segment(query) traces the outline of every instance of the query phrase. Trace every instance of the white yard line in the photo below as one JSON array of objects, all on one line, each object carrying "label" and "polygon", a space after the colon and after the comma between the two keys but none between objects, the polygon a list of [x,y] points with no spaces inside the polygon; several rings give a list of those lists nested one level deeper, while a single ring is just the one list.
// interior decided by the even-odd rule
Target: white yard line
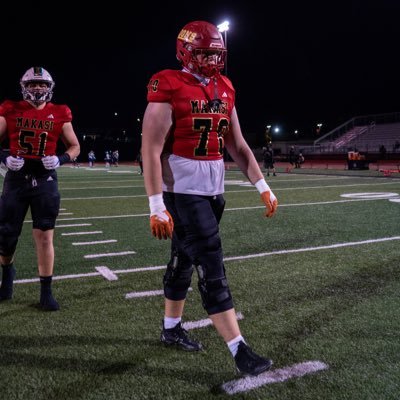
[{"label": "white yard line", "polygon": [[87,242],[73,242],[72,245],[77,246],[88,245],[103,244],[110,243],[114,243],[118,241],[115,239],[110,239],[108,240],[103,240]]},{"label": "white yard line", "polygon": [[93,254],[85,255],[84,258],[87,259],[99,258],[108,257],[122,256],[126,255],[135,254],[137,253],[134,251],[125,251],[123,252],[111,253]]},{"label": "white yard line", "polygon": [[59,189],[60,191],[65,190],[80,190],[105,189],[112,189],[131,188],[142,188],[144,187],[143,183],[142,185],[138,185],[110,186],[104,186],[92,187],[88,186],[84,187],[80,186],[81,187],[60,187]]},{"label": "white yard line", "polygon": [[[159,296],[164,295],[164,291],[162,290],[154,290],[152,291],[132,292],[128,293],[125,295],[125,299],[138,298],[146,297]],[[192,289],[193,288],[189,287],[188,291],[192,291]]]},{"label": "white yard line", "polygon": [[101,234],[104,232],[102,231],[87,231],[85,232],[75,232],[63,233],[60,235],[65,236],[69,236],[86,235],[97,234]]},{"label": "white yard line", "polygon": [[238,393],[246,392],[268,384],[284,382],[285,381],[292,378],[299,377],[309,374],[328,369],[328,365],[320,361],[307,361],[282,368],[266,372],[265,372],[257,376],[250,376],[236,380],[230,381],[222,385],[222,388],[227,394],[232,395]]},{"label": "white yard line", "polygon": [[83,223],[81,224],[68,224],[60,225],[56,225],[55,228],[60,228],[71,227],[75,227],[90,226],[93,224],[89,223]]}]

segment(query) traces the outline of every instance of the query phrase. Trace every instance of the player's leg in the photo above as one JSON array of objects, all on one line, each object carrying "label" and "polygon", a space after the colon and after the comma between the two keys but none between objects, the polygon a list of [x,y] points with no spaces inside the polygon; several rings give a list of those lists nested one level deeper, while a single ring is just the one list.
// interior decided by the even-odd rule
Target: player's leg
[{"label": "player's leg", "polygon": [[190,286],[193,270],[193,266],[191,260],[181,246],[184,241],[185,233],[175,206],[175,194],[171,193],[164,193],[164,201],[174,221],[174,229],[171,247],[171,257],[164,275],[163,282],[165,301],[165,305],[163,323],[161,335],[161,341],[167,345],[175,345],[184,350],[189,351],[197,351],[202,349],[202,345],[189,337],[186,330],[182,326],[182,317],[187,293]]},{"label": "player's leg", "polygon": [[225,202],[222,195],[206,198],[199,196],[193,199],[185,197],[180,199],[181,203],[179,209],[192,210],[185,213],[184,224],[186,229],[185,246],[186,251],[195,263],[199,278],[198,285],[202,300],[203,306],[212,320],[216,329],[227,345],[235,361],[238,371],[244,374],[256,375],[269,369],[272,364],[271,360],[260,356],[253,352],[247,344],[241,334],[236,315],[223,261],[223,255],[221,242],[219,234],[219,223],[223,213]]},{"label": "player's leg", "polygon": [[0,260],[2,272],[0,291],[0,301],[11,299],[13,295],[13,284],[16,274],[16,270],[14,264],[14,255],[25,217],[29,204],[21,194],[22,189],[25,184],[25,178],[21,174],[8,171],[3,186],[3,192],[0,199]]},{"label": "player's leg", "polygon": [[[59,305],[53,296],[52,291],[52,280],[54,269],[54,247],[53,242],[54,228],[60,205],[60,197],[57,185],[57,174],[53,172],[39,179],[35,195],[31,202],[31,209],[33,224],[33,236],[36,249],[38,265],[38,271],[40,279],[40,305],[43,310],[50,311],[55,311],[59,309]],[[47,180],[50,176],[52,180]]]}]

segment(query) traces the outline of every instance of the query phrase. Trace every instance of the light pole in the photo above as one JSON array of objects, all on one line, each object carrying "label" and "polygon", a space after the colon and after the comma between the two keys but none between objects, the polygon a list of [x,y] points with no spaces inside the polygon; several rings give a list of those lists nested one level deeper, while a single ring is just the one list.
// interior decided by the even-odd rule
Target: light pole
[{"label": "light pole", "polygon": [[[225,21],[218,25],[217,26],[219,32],[224,33],[224,42],[226,51],[228,50],[227,43],[227,32],[229,29],[229,21]],[[224,72],[226,76],[227,74],[227,55],[226,53],[225,59],[225,63]]]}]

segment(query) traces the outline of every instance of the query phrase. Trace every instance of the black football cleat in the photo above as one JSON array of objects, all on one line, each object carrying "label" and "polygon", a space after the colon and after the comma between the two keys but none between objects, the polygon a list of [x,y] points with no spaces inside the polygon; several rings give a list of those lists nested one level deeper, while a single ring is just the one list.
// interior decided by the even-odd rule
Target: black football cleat
[{"label": "black football cleat", "polygon": [[163,343],[167,346],[175,346],[183,350],[192,352],[193,351],[199,351],[203,349],[202,344],[193,340],[188,337],[188,333],[182,326],[181,321],[173,328],[169,329],[165,329],[164,325],[161,333],[160,340]]},{"label": "black football cleat", "polygon": [[56,311],[60,309],[60,307],[58,303],[51,294],[50,296],[42,297],[41,296],[40,303],[40,308],[45,311]]},{"label": "black football cleat", "polygon": [[270,359],[262,357],[253,352],[251,348],[248,345],[241,341],[238,347],[238,351],[235,357],[234,357],[236,365],[237,370],[240,374],[247,375],[251,375],[255,376],[260,374],[270,369],[273,363]]}]

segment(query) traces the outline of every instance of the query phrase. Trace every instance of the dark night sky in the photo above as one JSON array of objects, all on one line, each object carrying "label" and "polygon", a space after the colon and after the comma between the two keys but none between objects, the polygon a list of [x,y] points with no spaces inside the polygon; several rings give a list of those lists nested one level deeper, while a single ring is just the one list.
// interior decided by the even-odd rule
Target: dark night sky
[{"label": "dark night sky", "polygon": [[175,56],[175,42],[177,34],[183,25],[192,20],[205,20],[217,24],[228,18],[231,25],[228,35],[228,74],[237,91],[237,107],[243,132],[264,132],[266,124],[280,124],[287,137],[297,128],[303,136],[310,138],[317,122],[324,123],[322,134],[356,115],[386,113],[400,111],[398,103],[400,80],[399,40],[400,36],[400,4],[399,0],[295,1],[258,2],[255,6],[250,1],[166,2],[164,6],[142,4],[144,11],[129,11],[133,4],[120,6],[116,0],[103,7],[94,4],[89,12],[68,3],[48,4],[40,1],[2,11],[2,60],[0,64],[0,102],[6,98],[18,99],[20,95],[18,82],[25,70],[34,65],[42,66],[49,70],[56,82],[54,102],[68,104],[73,112],[75,129],[79,131],[91,127],[110,126],[117,110],[123,124],[130,129],[138,129],[134,122],[137,117],[142,117],[146,104],[146,84],[153,73],[164,68],[179,68]]}]

